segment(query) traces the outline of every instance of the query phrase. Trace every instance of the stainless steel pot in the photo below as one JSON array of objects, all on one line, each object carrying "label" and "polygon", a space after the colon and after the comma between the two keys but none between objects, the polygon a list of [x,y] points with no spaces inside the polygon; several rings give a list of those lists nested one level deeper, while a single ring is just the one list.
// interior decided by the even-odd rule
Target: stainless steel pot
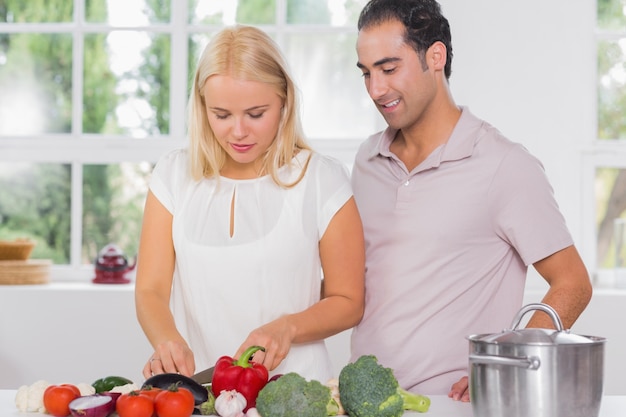
[{"label": "stainless steel pot", "polygon": [[[469,363],[470,367],[469,385],[473,414],[480,417],[598,417],[603,389],[604,355],[605,339],[600,337],[576,335],[564,330],[560,319],[554,309],[545,304],[537,303],[524,306],[514,318],[510,329],[497,334],[481,334],[468,336],[470,343]],[[542,310],[550,316],[556,329],[517,329],[523,316],[531,310]]]}]

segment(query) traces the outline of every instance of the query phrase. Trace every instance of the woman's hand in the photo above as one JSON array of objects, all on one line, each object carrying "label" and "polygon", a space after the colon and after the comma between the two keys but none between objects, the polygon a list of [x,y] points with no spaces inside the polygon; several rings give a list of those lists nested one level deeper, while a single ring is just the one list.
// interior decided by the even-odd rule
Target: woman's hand
[{"label": "woman's hand", "polygon": [[293,343],[306,343],[320,340],[352,327],[361,320],[364,308],[364,283],[365,255],[362,225],[354,199],[352,196],[331,220],[320,242],[320,254],[324,277],[321,300],[303,311],[283,316],[252,331],[237,351],[234,358],[238,358],[249,346],[263,346],[266,352],[256,352],[252,361],[263,364],[269,371],[275,370],[286,357]]},{"label": "woman's hand", "polygon": [[251,346],[262,346],[266,351],[257,351],[252,358],[253,361],[262,364],[270,371],[278,367],[288,354],[295,332],[295,330],[291,324],[288,316],[283,316],[252,331],[237,351],[234,358],[239,358],[244,351]]},{"label": "woman's hand", "polygon": [[195,363],[193,353],[186,343],[175,341],[169,341],[158,345],[156,350],[145,365],[143,369],[143,374],[146,379],[156,374],[167,373],[178,373],[185,376],[191,376],[195,370]]}]

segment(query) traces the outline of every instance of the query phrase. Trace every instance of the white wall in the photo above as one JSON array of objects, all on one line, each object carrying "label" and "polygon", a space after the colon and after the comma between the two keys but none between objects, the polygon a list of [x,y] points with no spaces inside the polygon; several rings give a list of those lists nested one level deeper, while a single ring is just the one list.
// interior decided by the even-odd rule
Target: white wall
[{"label": "white wall", "polygon": [[[473,112],[498,128],[512,140],[522,143],[543,162],[561,208],[578,246],[594,249],[594,245],[586,245],[582,242],[583,222],[592,220],[582,218],[581,160],[583,147],[594,138],[596,100],[594,86],[596,62],[594,38],[595,22],[595,1],[581,0],[474,0],[470,1],[442,0],[442,7],[450,22],[454,54],[451,85],[457,103],[468,105]],[[591,256],[583,253],[586,262]]]},{"label": "white wall", "polygon": [[0,389],[15,389],[24,384],[30,384],[42,378],[52,383],[72,382],[77,383],[90,383],[104,376],[113,375],[124,376],[134,381],[143,381],[141,370],[152,351],[136,319],[134,305],[133,285],[119,285],[62,283],[58,284],[25,286],[0,286]]}]

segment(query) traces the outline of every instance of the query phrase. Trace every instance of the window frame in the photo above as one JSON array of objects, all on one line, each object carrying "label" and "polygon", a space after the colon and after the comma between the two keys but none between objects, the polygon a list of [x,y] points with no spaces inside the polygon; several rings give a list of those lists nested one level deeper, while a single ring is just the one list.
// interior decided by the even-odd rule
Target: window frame
[{"label": "window frame", "polygon": [[599,232],[597,221],[599,214],[597,210],[597,196],[595,190],[596,170],[603,168],[626,169],[626,139],[613,138],[609,139],[602,139],[598,137],[599,127],[599,106],[598,67],[597,63],[599,50],[598,43],[605,41],[614,41],[626,38],[626,30],[613,30],[601,29],[598,24],[597,7],[596,1],[595,14],[594,53],[595,61],[593,67],[591,82],[593,86],[593,136],[586,147],[582,151],[581,165],[583,197],[582,206],[582,234],[581,251],[585,256],[590,272],[593,276],[594,284],[600,287],[613,287],[614,276],[613,269],[599,266],[598,251],[597,253]]},{"label": "window frame", "polygon": [[[72,132],[65,134],[51,134],[22,137],[0,137],[0,164],[4,161],[70,163],[72,168],[71,254],[69,265],[56,265],[53,269],[52,280],[86,280],[94,268],[81,264],[82,230],[82,165],[92,163],[153,162],[170,149],[185,146],[185,128],[187,96],[187,42],[190,35],[219,29],[219,25],[201,25],[188,23],[187,3],[173,0],[171,22],[144,26],[124,26],[84,22],[84,0],[74,0],[74,20],[68,23],[10,24],[0,23],[0,32],[11,34],[32,32],[36,26],[37,33],[73,33],[72,63],[73,82],[72,87]],[[82,125],[83,36],[88,33],[105,33],[113,30],[137,30],[156,33],[169,33],[171,37],[170,123],[169,134],[129,139],[123,136],[94,135],[81,133]],[[594,181],[596,169],[600,167],[626,168],[626,140],[601,140],[597,138],[597,63],[590,63],[589,98],[593,101],[593,130],[580,151],[581,201],[580,228],[581,241],[578,245],[591,273],[596,274],[607,273],[597,266],[597,235]],[[257,25],[272,34],[283,49],[285,35],[292,33],[307,33],[323,31],[329,33],[354,33],[357,28],[350,26],[341,27],[318,25],[287,24],[285,20],[286,12],[286,0],[276,0],[276,22],[272,25]],[[365,137],[332,140],[310,137],[312,143],[320,152],[336,156],[350,168],[356,150]],[[626,38],[626,31],[600,30],[595,26],[594,46],[601,40]],[[384,129],[384,121],[380,119],[377,126]],[[589,17],[597,23],[597,16]],[[462,95],[457,88],[455,95]],[[593,55],[597,57],[597,47]]]},{"label": "window frame", "polygon": [[[70,262],[65,265],[54,265],[51,270],[51,281],[83,281],[93,278],[93,265],[82,264],[83,165],[88,164],[112,164],[126,162],[156,162],[166,151],[186,146],[185,132],[188,91],[188,40],[190,35],[220,30],[224,25],[202,25],[189,23],[187,1],[171,1],[171,19],[169,23],[151,24],[136,26],[90,23],[85,20],[85,0],[73,0],[74,6],[73,21],[60,23],[0,23],[0,33],[14,34],[25,33],[58,33],[71,34],[73,40],[72,53],[72,128],[70,133],[63,133],[17,136],[3,135],[0,139],[0,161],[71,164],[71,215]],[[84,51],[84,37],[89,34],[108,33],[112,31],[138,31],[169,34],[171,38],[170,67],[170,128],[168,134],[136,138],[120,135],[87,134],[82,132]],[[284,48],[284,36],[291,33],[356,33],[356,27],[346,26],[286,24],[286,0],[276,0],[276,20],[274,25],[256,25],[272,34],[281,48]],[[321,152],[335,156],[350,167],[356,150],[364,138],[332,139],[310,137],[310,143]],[[379,122],[380,129],[385,127]]]}]

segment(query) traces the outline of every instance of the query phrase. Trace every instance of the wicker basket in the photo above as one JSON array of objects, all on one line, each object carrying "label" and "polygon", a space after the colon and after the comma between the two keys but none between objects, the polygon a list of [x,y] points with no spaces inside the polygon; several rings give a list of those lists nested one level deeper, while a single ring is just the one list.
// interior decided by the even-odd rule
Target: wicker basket
[{"label": "wicker basket", "polygon": [[30,259],[28,260],[0,260],[0,285],[21,285],[44,284],[49,282],[49,272],[52,261],[45,259]]},{"label": "wicker basket", "polygon": [[35,245],[35,242],[27,239],[17,239],[13,241],[0,240],[0,260],[25,260],[29,258],[32,251]]}]

